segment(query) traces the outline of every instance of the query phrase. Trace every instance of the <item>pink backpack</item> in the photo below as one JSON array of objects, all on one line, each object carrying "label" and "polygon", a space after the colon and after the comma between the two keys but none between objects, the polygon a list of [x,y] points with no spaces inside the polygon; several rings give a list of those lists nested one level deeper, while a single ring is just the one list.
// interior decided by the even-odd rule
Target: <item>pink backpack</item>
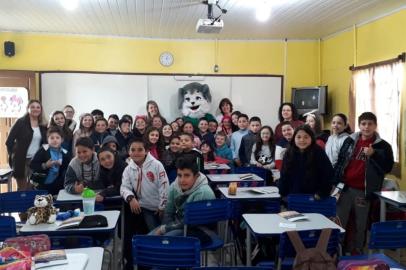
[{"label": "pink backpack", "polygon": [[373,258],[372,259],[358,260],[344,260],[339,262],[338,265],[337,270],[362,270],[389,270],[390,268],[386,262],[382,260]]}]

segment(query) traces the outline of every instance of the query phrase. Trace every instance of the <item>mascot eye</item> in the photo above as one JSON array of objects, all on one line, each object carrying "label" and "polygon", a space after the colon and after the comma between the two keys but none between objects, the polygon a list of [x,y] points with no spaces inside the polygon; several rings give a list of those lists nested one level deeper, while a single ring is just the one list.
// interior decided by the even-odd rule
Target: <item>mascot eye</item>
[{"label": "mascot eye", "polygon": [[198,96],[197,95],[196,100],[200,100],[202,98]]},{"label": "mascot eye", "polygon": [[189,97],[184,99],[187,101],[190,101],[190,98]]}]

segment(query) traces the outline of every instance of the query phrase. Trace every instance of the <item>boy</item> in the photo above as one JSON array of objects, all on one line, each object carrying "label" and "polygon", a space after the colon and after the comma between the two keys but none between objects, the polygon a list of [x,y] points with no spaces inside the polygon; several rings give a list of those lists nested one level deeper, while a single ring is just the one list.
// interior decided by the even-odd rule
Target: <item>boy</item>
[{"label": "boy", "polygon": [[335,168],[335,179],[336,183],[341,182],[345,184],[344,188],[337,203],[337,213],[345,229],[351,210],[354,212],[356,228],[355,233],[355,239],[352,239],[350,245],[347,249],[353,254],[361,254],[364,245],[365,237],[365,232],[370,204],[370,199],[374,191],[380,191],[384,178],[385,174],[390,172],[394,163],[393,154],[391,147],[387,142],[382,139],[376,131],[377,127],[377,118],[372,112],[363,112],[358,119],[358,123],[360,131],[352,134],[345,140],[341,148]]},{"label": "boy", "polygon": [[232,163],[233,159],[232,151],[231,150],[226,143],[226,139],[227,137],[225,133],[221,131],[222,132],[218,132],[215,136],[215,155],[221,157],[230,161],[230,165]]},{"label": "boy", "polygon": [[48,144],[42,146],[35,154],[30,164],[30,167],[33,172],[31,178],[34,186],[39,190],[47,190],[50,194],[55,195],[64,187],[64,179],[67,168],[71,159],[71,157],[67,150],[62,148],[61,145],[63,141],[63,132],[59,127],[53,126],[55,127],[50,127],[47,133],[47,140]]},{"label": "boy", "polygon": [[233,155],[233,159],[235,163],[237,166],[242,166],[241,162],[239,158],[239,150],[242,138],[244,136],[249,133],[247,129],[248,125],[248,116],[245,114],[241,114],[238,118],[238,126],[239,130],[232,133],[231,140],[230,148],[232,151]]},{"label": "boy", "polygon": [[182,133],[179,135],[180,141],[180,145],[181,151],[180,156],[189,158],[195,161],[199,169],[203,174],[204,171],[204,161],[203,156],[200,151],[193,147],[194,142],[193,137],[193,135],[189,133]]},{"label": "boy", "polygon": [[117,131],[118,126],[119,118],[117,114],[111,114],[108,118],[108,127],[107,131],[114,137]]},{"label": "boy", "polygon": [[216,134],[218,127],[218,122],[214,119],[210,119],[208,122],[208,128],[209,132],[210,132],[214,135]]},{"label": "boy", "polygon": [[[183,225],[184,209],[186,203],[204,200],[212,200],[216,198],[212,190],[208,184],[208,180],[204,174],[200,173],[196,162],[192,159],[181,157],[176,161],[177,174],[177,178],[170,186],[167,206],[165,210],[164,220],[162,225],[151,232],[152,235],[160,235],[183,236],[183,231],[184,223]],[[210,230],[203,226],[198,227],[199,232],[195,235],[201,236],[205,233],[209,238],[212,233]]]},{"label": "boy", "polygon": [[93,111],[92,109],[91,115],[93,116],[94,120],[95,121],[100,118],[104,118],[104,112],[99,109],[94,109]]},{"label": "boy", "polygon": [[124,158],[124,159],[128,157],[127,148],[129,144],[129,142],[133,139],[133,135],[131,131],[131,121],[127,118],[122,118],[120,119],[119,124],[119,130],[116,132],[115,137],[117,141],[119,147],[117,150],[120,157]]},{"label": "boy", "polygon": [[250,118],[249,123],[249,128],[248,133],[244,136],[243,136],[241,140],[241,144],[239,150],[239,158],[241,162],[242,166],[249,166],[252,152],[252,148],[255,142],[256,142],[257,136],[258,133],[261,128],[261,121],[259,117],[255,116],[254,116]]}]

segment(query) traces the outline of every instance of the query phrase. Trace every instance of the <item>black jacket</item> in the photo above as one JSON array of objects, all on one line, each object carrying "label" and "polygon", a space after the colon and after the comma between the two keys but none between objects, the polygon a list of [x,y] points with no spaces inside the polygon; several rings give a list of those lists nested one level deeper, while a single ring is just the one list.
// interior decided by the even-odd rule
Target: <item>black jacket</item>
[{"label": "black jacket", "polygon": [[[385,140],[381,139],[377,132],[375,135],[376,138],[372,146],[374,150],[374,154],[368,158],[366,162],[365,181],[365,196],[370,197],[373,192],[380,191],[381,189],[385,174],[389,173],[392,169],[394,163],[393,152],[391,147]],[[347,137],[342,146],[339,153],[337,162],[334,171],[334,184],[345,181],[343,178],[345,170],[349,163],[356,145],[361,135],[360,132],[356,132]]]},{"label": "black jacket", "polygon": [[104,197],[109,197],[116,196],[120,195],[120,189],[122,178],[122,174],[124,170],[127,165],[128,164],[116,155],[115,158],[115,163],[112,169],[107,169],[101,166],[100,165],[100,170],[99,179],[103,184],[106,188],[99,193]]}]

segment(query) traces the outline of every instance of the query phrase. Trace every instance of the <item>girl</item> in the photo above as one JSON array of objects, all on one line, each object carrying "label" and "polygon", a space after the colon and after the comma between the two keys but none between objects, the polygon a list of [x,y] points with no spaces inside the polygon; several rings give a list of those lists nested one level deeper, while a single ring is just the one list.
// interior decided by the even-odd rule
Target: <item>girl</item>
[{"label": "girl", "polygon": [[134,137],[141,138],[143,137],[147,127],[147,123],[146,118],[145,116],[137,115],[135,118],[135,123],[133,129],[133,133]]},{"label": "girl", "polygon": [[325,142],[326,144],[328,138],[328,134],[323,133],[322,130],[320,116],[313,113],[308,113],[304,114],[306,122],[305,123],[310,126],[314,133],[316,137],[316,143],[323,149],[325,149]]},{"label": "girl", "polygon": [[232,131],[234,132],[239,130],[238,125],[238,119],[241,114],[241,112],[239,111],[235,111],[231,114],[232,124],[231,122],[232,127]]},{"label": "girl", "polygon": [[213,163],[224,164],[228,164],[229,162],[228,160],[223,158],[219,156],[216,156],[212,146],[208,143],[204,141],[203,141],[201,145],[200,151],[202,152],[204,163]]},{"label": "girl", "polygon": [[229,144],[233,130],[232,125],[232,121],[231,117],[227,116],[224,116],[221,123],[221,131],[227,136],[227,140],[228,144]]},{"label": "girl", "polygon": [[230,116],[231,118],[231,114],[233,111],[233,105],[230,100],[231,99],[225,98],[223,98],[220,102],[218,107],[221,113],[220,115],[216,116],[217,123],[218,122],[222,122],[223,117],[226,116]]},{"label": "girl", "polygon": [[282,137],[281,127],[281,123],[285,121],[288,121],[292,123],[292,127],[295,128],[303,124],[303,122],[299,120],[298,119],[298,115],[297,111],[295,107],[292,103],[286,102],[287,103],[282,103],[280,107],[279,108],[278,115],[280,123],[275,127],[275,142],[278,142]]},{"label": "girl", "polygon": [[208,120],[205,118],[201,118],[198,123],[198,132],[197,134],[199,138],[201,141],[205,141],[210,144],[213,149],[214,145],[214,135],[210,132],[208,130]]},{"label": "girl", "polygon": [[280,194],[284,197],[290,194],[314,194],[316,198],[326,197],[329,196],[331,189],[331,183],[333,175],[333,169],[327,156],[323,150],[317,145],[313,132],[309,126],[305,125],[296,128],[293,137],[284,156],[280,179],[278,184]]},{"label": "girl", "polygon": [[90,137],[93,131],[94,127],[94,121],[93,117],[90,113],[86,113],[80,116],[80,118],[79,129],[74,132],[73,135],[73,143],[72,141],[73,147],[72,152],[74,156],[76,152],[75,150],[75,146],[78,139],[82,137]]},{"label": "girl", "polygon": [[201,139],[200,141],[199,137],[194,134],[194,127],[192,123],[187,121],[186,121],[182,127],[182,132],[191,134],[193,137],[193,147],[199,149],[201,144]]},{"label": "girl", "polygon": [[64,187],[64,179],[67,168],[70,161],[71,157],[68,151],[62,147],[64,133],[60,127],[56,126],[49,127],[47,134],[47,138],[48,144],[44,144],[36,153],[31,162],[30,167],[33,172],[31,179],[37,190],[47,190],[50,194],[55,195]]},{"label": "girl", "polygon": [[74,108],[70,105],[66,105],[63,109],[63,113],[64,113],[66,119],[67,125],[71,131],[72,132],[74,131],[77,125],[76,121],[73,119],[75,112]]},{"label": "girl", "polygon": [[174,133],[180,132],[179,131],[179,124],[175,121],[174,121],[170,124],[171,126]]},{"label": "girl", "polygon": [[327,155],[334,168],[338,159],[338,155],[342,145],[345,140],[351,133],[351,129],[348,125],[346,115],[339,113],[333,116],[331,124],[331,129],[332,135],[328,139],[325,149]]},{"label": "girl", "polygon": [[275,156],[275,167],[279,170],[281,170],[283,157],[288,146],[290,141],[292,140],[294,132],[294,128],[292,126],[291,122],[287,121],[281,123],[282,135],[283,137],[276,143]]},{"label": "girl", "polygon": [[94,145],[92,141],[89,137],[82,137],[77,140],[75,147],[76,151],[76,157],[71,160],[68,167],[65,177],[64,187],[67,192],[73,194],[81,194],[86,186],[94,190],[97,189],[103,189],[104,187],[103,183],[99,180],[99,176],[100,166],[97,157],[96,153],[94,151]]},{"label": "girl", "polygon": [[168,149],[170,142],[170,140],[173,134],[173,131],[171,125],[167,124],[162,127],[162,135],[164,143],[165,150],[166,149]]},{"label": "girl", "polygon": [[50,122],[50,127],[54,127],[56,126],[61,128],[63,135],[62,145],[61,145],[63,149],[67,150],[71,156],[72,144],[73,134],[70,128],[69,127],[64,114],[62,111],[56,111],[52,114]]},{"label": "girl", "polygon": [[251,165],[252,165],[270,170],[275,168],[275,146],[273,140],[273,131],[271,127],[267,126],[263,126],[259,132],[259,138],[252,148],[251,160],[250,161]]},{"label": "girl", "polygon": [[159,129],[158,129],[154,127],[149,127],[151,128],[148,128],[144,136],[144,140],[146,143],[147,148],[148,148],[151,155],[158,160],[160,160],[160,156],[161,157],[164,150],[163,140],[162,139],[160,134]]},{"label": "girl", "polygon": [[103,146],[100,150],[97,155],[100,165],[100,175],[99,179],[103,184],[106,188],[97,194],[96,201],[99,202],[103,202],[106,197],[119,196],[122,176],[124,170],[127,165],[128,164],[119,158],[114,150],[107,146]]},{"label": "girl", "polygon": [[95,146],[95,151],[98,152],[100,148],[105,137],[106,137],[111,134],[107,131],[108,123],[106,119],[104,118],[97,118],[95,122],[95,127],[94,131],[91,135],[90,137],[92,140]]},{"label": "girl", "polygon": [[179,128],[183,126],[184,123],[183,118],[179,117],[175,119],[175,122],[177,122],[179,127]]},{"label": "girl", "polygon": [[9,164],[14,171],[12,176],[16,178],[17,184],[17,190],[28,190],[30,185],[28,181],[30,174],[29,165],[34,155],[40,148],[41,144],[45,143],[46,139],[46,128],[43,121],[42,110],[42,104],[37,100],[32,100],[28,103],[27,112],[23,117],[19,118],[11,128],[6,141]]},{"label": "girl", "polygon": [[171,170],[175,169],[175,162],[179,155],[181,150],[180,147],[180,140],[179,136],[175,135],[174,135],[170,138],[169,149],[165,150],[163,153],[161,160],[165,168],[165,169],[168,173],[168,175]]},{"label": "girl", "polygon": [[[152,122],[152,118],[155,116],[161,116],[158,106],[158,105],[155,101],[151,100],[149,100],[146,105],[147,115],[147,122],[150,123]],[[162,121],[163,119],[166,124],[166,121],[162,116]]]},{"label": "girl", "polygon": [[165,120],[162,116],[156,115],[157,116],[153,116],[151,123],[152,126],[158,129],[160,129],[164,126],[162,125],[166,125],[166,121]]}]

